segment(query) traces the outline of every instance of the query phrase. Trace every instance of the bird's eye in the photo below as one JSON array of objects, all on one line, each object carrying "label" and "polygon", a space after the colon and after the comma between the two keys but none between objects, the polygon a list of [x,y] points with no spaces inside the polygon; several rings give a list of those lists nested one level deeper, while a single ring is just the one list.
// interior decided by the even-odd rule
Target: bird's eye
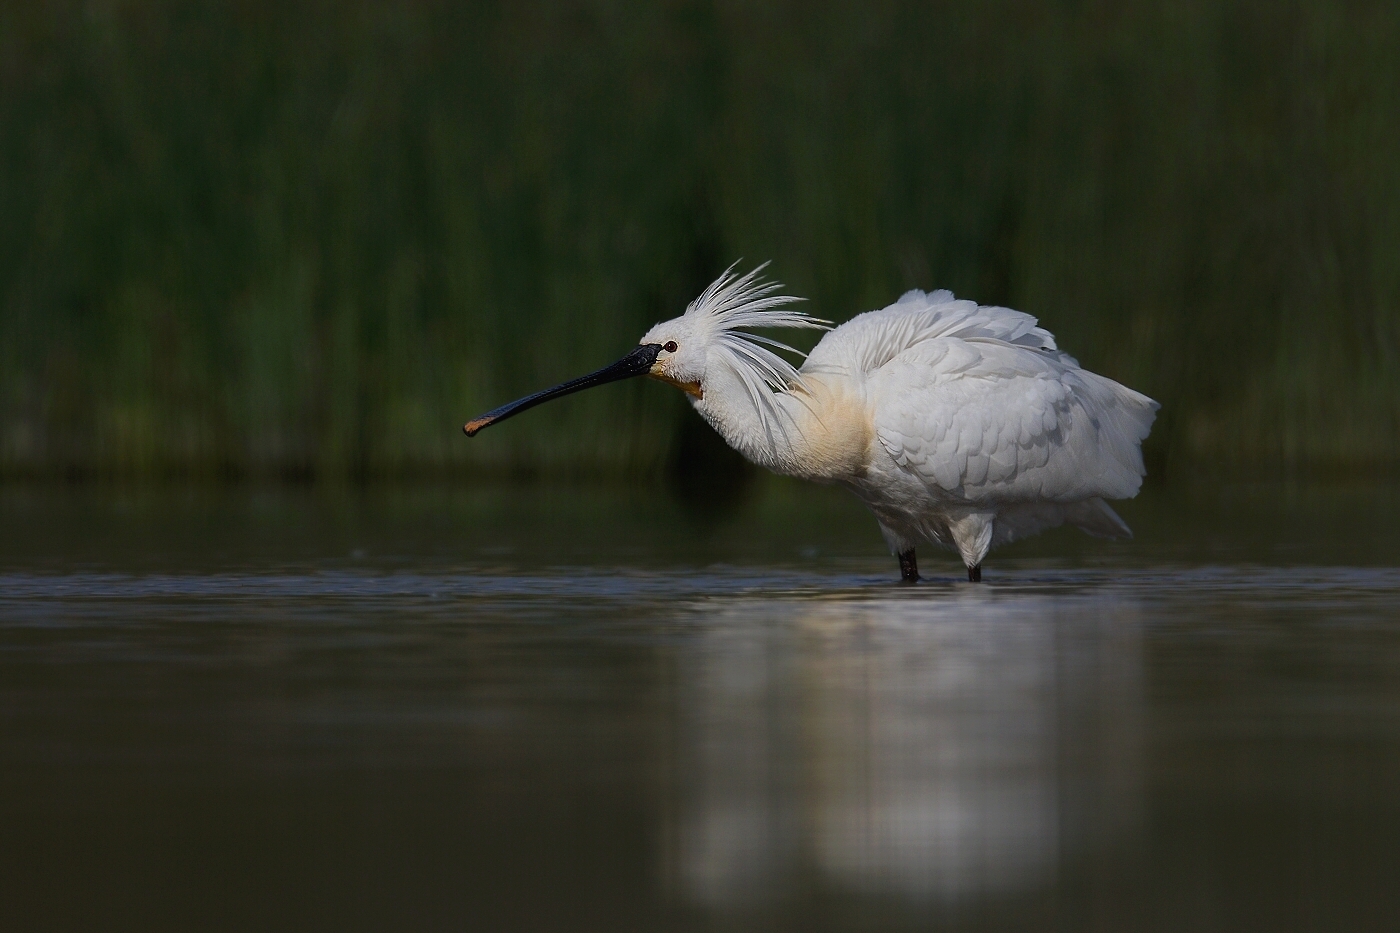
[{"label": "bird's eye", "polygon": [[679,347],[675,341],[669,341],[663,346],[663,350],[669,353],[675,353]]}]

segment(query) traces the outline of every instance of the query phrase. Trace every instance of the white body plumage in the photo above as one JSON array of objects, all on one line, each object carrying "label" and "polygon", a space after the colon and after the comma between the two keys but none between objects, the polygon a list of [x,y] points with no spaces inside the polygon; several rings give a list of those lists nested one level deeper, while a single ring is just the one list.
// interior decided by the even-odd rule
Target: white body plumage
[{"label": "white body plumage", "polygon": [[824,336],[799,371],[761,345],[791,349],[738,328],[821,327],[824,323],[783,306],[797,299],[775,295],[776,285],[758,280],[757,270],[741,277],[726,273],[678,318],[658,325],[641,340],[642,345],[663,345],[649,374],[687,390],[698,413],[748,460],[782,474],[843,485],[874,512],[892,553],[909,557],[922,539],[957,551],[975,579],[988,549],[1068,522],[1099,537],[1127,537],[1131,532],[1105,501],[1137,494],[1145,471],[1139,445],[1148,434],[1159,405],[1148,397],[1080,367],[1030,315],[1005,308],[980,306],[943,291],[911,291],[884,309],[859,315]]},{"label": "white body plumage", "polygon": [[795,297],[776,294],[780,285],[758,279],[762,266],[740,277],[728,270],[677,318],[653,326],[633,351],[613,365],[491,410],[463,426],[468,436],[549,400],[619,379],[647,374],[685,390],[699,414],[748,460],[782,474],[846,486],[873,511],[906,580],[917,579],[914,548],[921,539],[958,551],[975,581],[988,549],[1068,522],[1096,536],[1125,537],[1131,532],[1104,500],[1135,496],[1144,474],[1140,445],[1149,432],[1158,404],[1145,396],[1080,367],[1029,314],[955,299],[950,292],[909,291],[896,304],[860,315],[826,334],[799,370],[772,350],[797,351],[750,328],[828,328],[828,323],[790,308]]}]

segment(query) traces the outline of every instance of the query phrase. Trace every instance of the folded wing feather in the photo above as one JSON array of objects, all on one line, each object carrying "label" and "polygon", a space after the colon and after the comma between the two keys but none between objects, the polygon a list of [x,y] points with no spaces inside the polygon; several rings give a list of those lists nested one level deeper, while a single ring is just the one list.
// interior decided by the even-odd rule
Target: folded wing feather
[{"label": "folded wing feather", "polygon": [[873,409],[877,438],[893,460],[947,497],[974,503],[1073,502],[1097,497],[1124,498],[1136,494],[1144,472],[1139,443],[1148,434],[1158,404],[1106,378],[1080,369],[1075,359],[1057,350],[1053,336],[1023,312],[955,300],[950,292],[913,292],[885,309],[862,314],[828,334],[810,356],[802,372],[839,371],[863,379]]}]

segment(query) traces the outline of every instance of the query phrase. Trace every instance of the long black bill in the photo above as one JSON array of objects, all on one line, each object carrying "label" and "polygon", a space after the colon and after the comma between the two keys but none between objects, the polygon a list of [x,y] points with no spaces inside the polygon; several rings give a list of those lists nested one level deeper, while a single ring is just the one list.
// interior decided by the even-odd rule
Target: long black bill
[{"label": "long black bill", "polygon": [[466,423],[463,429],[465,434],[470,437],[489,426],[547,401],[592,387],[648,373],[662,350],[662,345],[648,344],[640,346],[617,362],[597,371],[525,397],[492,410]]}]

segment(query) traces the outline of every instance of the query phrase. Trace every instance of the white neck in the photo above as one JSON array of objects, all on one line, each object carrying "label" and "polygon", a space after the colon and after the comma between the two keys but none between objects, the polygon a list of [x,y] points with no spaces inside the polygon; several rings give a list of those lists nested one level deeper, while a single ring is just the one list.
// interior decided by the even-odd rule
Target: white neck
[{"label": "white neck", "polygon": [[766,425],[755,401],[740,378],[725,365],[709,367],[702,385],[703,398],[691,400],[698,413],[735,449],[752,462],[777,473],[820,481],[844,480],[860,473],[868,462],[873,435],[862,392],[854,384],[808,376],[805,389],[774,393]]},{"label": "white neck", "polygon": [[795,445],[799,433],[788,410],[787,399],[781,395],[776,399],[775,412],[769,412],[767,428],[755,402],[741,379],[726,365],[711,365],[702,385],[703,399],[691,399],[695,409],[724,439],[731,447],[755,464],[780,473],[792,474],[797,459]]}]

